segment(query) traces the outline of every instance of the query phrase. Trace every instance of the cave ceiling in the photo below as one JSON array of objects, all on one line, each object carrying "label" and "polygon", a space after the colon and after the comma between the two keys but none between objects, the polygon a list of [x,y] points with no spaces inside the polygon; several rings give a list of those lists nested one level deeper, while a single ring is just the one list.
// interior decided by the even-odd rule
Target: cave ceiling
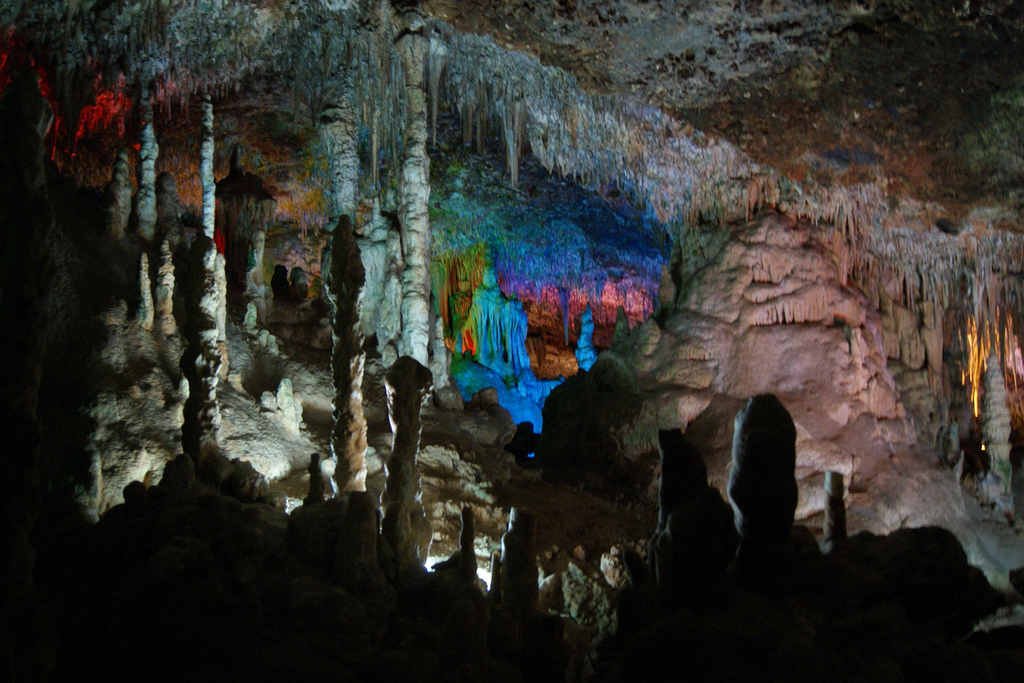
[{"label": "cave ceiling", "polygon": [[[616,95],[651,105],[711,138],[724,140],[789,181],[847,185],[869,182],[882,186],[885,193],[941,204],[940,214],[956,221],[981,203],[1008,205],[1014,218],[1020,201],[1017,191],[1024,167],[1006,146],[1019,145],[1020,126],[1000,124],[1000,118],[1019,118],[1024,8],[1011,0],[912,2],[908,0],[702,0],[682,1],[559,0],[553,2],[428,0],[420,5],[439,30],[492,37],[498,46],[567,72],[587,93]],[[310,63],[310,55],[328,54],[326,35],[361,29],[379,30],[386,23],[370,3],[324,0],[318,3],[291,3],[280,0],[118,0],[33,1],[8,3],[0,9],[0,24],[60,68],[65,91],[74,92],[74,82],[91,83],[96,72],[108,81],[120,73],[136,84],[162,74],[184,91],[212,90],[228,107],[242,92],[256,109],[281,106],[281,89],[328,92],[334,72]],[[318,17],[314,31],[288,24],[312,12]],[[309,64],[302,77],[288,71]],[[344,51],[331,53],[335,61],[344,60]]]}]

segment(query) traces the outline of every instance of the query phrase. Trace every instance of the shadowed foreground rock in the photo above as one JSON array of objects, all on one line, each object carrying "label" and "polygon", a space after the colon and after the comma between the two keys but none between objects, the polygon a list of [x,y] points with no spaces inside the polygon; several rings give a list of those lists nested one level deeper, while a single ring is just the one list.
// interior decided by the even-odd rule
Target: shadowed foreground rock
[{"label": "shadowed foreground rock", "polygon": [[[863,532],[842,543],[840,529],[832,528],[830,554],[823,555],[807,528],[791,526],[796,487],[792,474],[792,423],[781,404],[772,396],[758,396],[737,414],[735,447],[740,465],[731,483],[736,520],[741,545],[735,563],[708,553],[736,536],[718,493],[707,486],[700,454],[676,432],[662,432],[661,517],[650,543],[651,571],[636,553],[627,554],[625,564],[629,579],[618,595],[619,634],[605,644],[598,679],[606,681],[673,680],[763,681],[1015,680],[1024,674],[1024,652],[995,637],[987,651],[962,640],[980,618],[995,611],[1004,601],[968,559],[957,538],[937,526],[899,530],[886,537]],[[700,507],[701,490],[718,496],[717,518],[706,516],[716,507]],[[841,501],[841,481],[836,477],[831,493]],[[724,518],[717,540],[712,520]],[[767,465],[753,458],[774,457]]]}]

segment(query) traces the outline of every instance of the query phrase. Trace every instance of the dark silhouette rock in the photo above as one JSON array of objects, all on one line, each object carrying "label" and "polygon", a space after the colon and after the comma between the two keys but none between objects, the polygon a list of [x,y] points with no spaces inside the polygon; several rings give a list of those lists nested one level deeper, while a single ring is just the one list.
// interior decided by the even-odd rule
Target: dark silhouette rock
[{"label": "dark silhouette rock", "polygon": [[732,468],[728,483],[728,491],[735,517],[735,526],[740,538],[736,560],[740,574],[757,581],[779,570],[790,550],[790,533],[799,492],[795,478],[795,452],[796,428],[787,410],[774,395],[764,394],[751,398],[735,418],[732,454]]},{"label": "dark silhouette rock", "polygon": [[274,299],[288,299],[290,296],[290,287],[288,279],[288,270],[284,265],[278,264],[275,268],[271,281],[271,287]]}]

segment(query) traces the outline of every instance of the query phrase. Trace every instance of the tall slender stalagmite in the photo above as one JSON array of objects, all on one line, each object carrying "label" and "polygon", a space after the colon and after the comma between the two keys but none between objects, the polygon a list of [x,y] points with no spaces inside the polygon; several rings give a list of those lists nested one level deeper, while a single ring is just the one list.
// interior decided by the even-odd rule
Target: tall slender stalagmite
[{"label": "tall slender stalagmite", "polygon": [[213,238],[215,226],[215,185],[213,171],[214,140],[213,135],[213,109],[210,99],[207,95],[203,101],[200,175],[203,191],[203,233],[197,234],[190,251],[190,272],[186,299],[189,307],[184,333],[188,346],[182,358],[182,371],[190,386],[189,397],[185,404],[182,438],[183,450],[195,460],[198,471],[208,456],[218,452],[221,419],[216,393],[222,359],[219,347],[218,321],[222,307],[217,272],[218,253]]},{"label": "tall slender stalagmite", "polygon": [[340,490],[365,490],[366,421],[363,414],[361,389],[365,355],[362,348],[364,339],[360,322],[364,269],[353,231],[352,221],[347,214],[342,214],[333,233],[331,287],[334,300],[334,310],[332,367],[335,391],[332,442],[332,450],[338,461],[334,476]]},{"label": "tall slender stalagmite", "polygon": [[113,169],[111,181],[105,186],[103,202],[104,217],[108,235],[114,239],[120,239],[124,237],[130,219],[132,194],[132,188],[127,150],[120,150],[117,155]]},{"label": "tall slender stalagmite", "polygon": [[216,271],[218,252],[212,239],[202,233],[196,236],[189,254],[190,266],[189,281],[185,296],[188,307],[184,332],[188,345],[182,358],[182,371],[190,386],[189,395],[184,407],[184,423],[182,429],[182,444],[184,452],[193,457],[198,472],[208,457],[218,452],[221,418],[217,397],[217,387],[222,361],[221,351],[219,347],[217,322],[220,298]]},{"label": "tall slender stalagmite", "polygon": [[54,227],[54,213],[48,197],[44,164],[44,139],[54,116],[40,93],[36,73],[27,69],[15,76],[0,101],[0,292],[0,347],[5,351],[5,362],[0,365],[0,474],[0,680],[44,680],[49,677],[41,661],[38,622],[32,597],[34,552],[29,538],[40,506],[39,426],[36,413],[47,327],[45,300],[50,288],[52,266],[49,254],[50,237]]},{"label": "tall slender stalagmite", "polygon": [[149,269],[148,255],[144,252],[140,255],[139,276],[139,294],[140,298],[136,313],[136,318],[144,330],[152,330],[154,319],[154,304],[151,286],[152,286]]},{"label": "tall slender stalagmite", "polygon": [[406,10],[399,18],[400,36],[396,43],[404,67],[407,110],[404,140],[405,155],[400,186],[399,214],[402,236],[402,250],[405,257],[405,269],[402,274],[402,353],[411,356],[424,365],[428,364],[430,283],[429,264],[429,228],[428,203],[430,191],[429,180],[429,162],[426,145],[428,136],[425,79],[425,57],[430,42],[424,33],[425,24],[423,16],[417,10]]},{"label": "tall slender stalagmite", "polygon": [[431,535],[420,498],[420,477],[416,464],[421,432],[420,413],[423,401],[432,388],[431,373],[427,368],[409,356],[403,356],[392,365],[385,378],[389,417],[394,435],[392,450],[385,463],[386,482],[381,497],[381,505],[384,510],[382,533],[389,550],[390,565],[386,570],[390,577],[408,578],[422,572]]},{"label": "tall slender stalagmite", "polygon": [[156,163],[159,151],[154,128],[152,103],[148,87],[143,87],[140,99],[140,109],[142,120],[142,126],[140,136],[140,150],[139,183],[135,206],[138,234],[146,244],[154,242],[157,217],[156,202]]}]

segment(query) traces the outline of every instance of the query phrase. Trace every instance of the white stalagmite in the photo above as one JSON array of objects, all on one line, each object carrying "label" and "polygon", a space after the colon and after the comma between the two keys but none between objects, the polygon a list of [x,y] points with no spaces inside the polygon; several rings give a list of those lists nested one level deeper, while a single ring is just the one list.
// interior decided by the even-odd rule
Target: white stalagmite
[{"label": "white stalagmite", "polygon": [[981,423],[983,446],[990,459],[990,473],[995,475],[1001,488],[1001,494],[996,502],[1007,512],[1014,510],[1010,497],[1011,469],[1009,456],[1011,447],[1009,440],[1011,429],[1011,418],[1007,400],[1007,394],[1002,366],[997,355],[994,353],[988,358],[984,380],[985,393],[982,399],[981,412]]},{"label": "white stalagmite", "polygon": [[226,297],[227,291],[226,260],[223,254],[218,253],[214,246],[215,257],[213,274],[215,286],[216,306],[216,322],[217,348],[221,361],[219,373],[222,379],[226,379],[229,365],[228,358],[228,350],[226,334]]},{"label": "white stalagmite", "polygon": [[156,165],[159,149],[156,138],[153,120],[153,110],[148,88],[143,88],[140,104],[142,120],[142,127],[140,135],[140,151],[139,184],[135,205],[138,233],[144,242],[150,243],[154,240],[157,216],[155,187],[156,183]]},{"label": "white stalagmite", "polygon": [[148,330],[152,330],[154,318],[154,303],[151,290],[151,281],[149,273],[149,265],[148,256],[144,251],[140,256],[139,279],[139,292],[140,296],[139,303],[136,314],[136,318],[143,329]]},{"label": "white stalagmite", "polygon": [[214,173],[214,145],[213,108],[211,99],[209,95],[205,95],[202,104],[202,140],[200,154],[200,178],[202,189],[202,220],[204,232],[211,240],[214,236],[215,224],[216,191]]},{"label": "white stalagmite", "polygon": [[104,211],[107,230],[109,236],[115,239],[120,239],[124,237],[130,218],[132,198],[132,187],[128,162],[128,151],[120,150],[117,155],[115,162],[111,180],[104,189]]},{"label": "white stalagmite", "polygon": [[188,345],[183,362],[183,369],[189,381],[189,396],[185,405],[185,423],[182,429],[183,450],[194,458],[197,466],[219,452],[219,440],[221,419],[217,397],[218,375],[224,360],[220,343],[224,307],[221,283],[225,282],[223,271],[223,257],[218,254],[213,238],[215,226],[215,185],[213,171],[214,139],[212,102],[207,95],[203,102],[200,175],[203,191],[203,232],[196,236],[190,252],[191,269],[190,284],[187,294],[189,309],[185,334]]},{"label": "white stalagmite", "polygon": [[161,247],[161,257],[155,290],[155,311],[161,331],[164,335],[172,335],[176,329],[176,324],[173,313],[173,299],[175,278],[174,271],[173,258],[169,241],[164,240]]},{"label": "white stalagmite", "polygon": [[354,218],[357,202],[359,161],[358,156],[358,114],[351,101],[351,88],[345,88],[345,94],[338,98],[338,102],[327,106],[320,114],[318,124],[319,135],[326,149],[328,166],[329,186],[327,230],[333,230],[340,216],[345,215]]},{"label": "white stalagmite", "polygon": [[429,260],[429,160],[427,154],[427,116],[424,66],[429,40],[424,34],[425,23],[422,15],[414,11],[406,11],[399,19],[402,30],[396,46],[402,58],[406,83],[407,113],[404,140],[405,155],[400,185],[399,214],[402,236],[402,250],[405,257],[405,269],[402,274],[402,353],[411,356],[424,366],[428,365],[430,287]]}]

